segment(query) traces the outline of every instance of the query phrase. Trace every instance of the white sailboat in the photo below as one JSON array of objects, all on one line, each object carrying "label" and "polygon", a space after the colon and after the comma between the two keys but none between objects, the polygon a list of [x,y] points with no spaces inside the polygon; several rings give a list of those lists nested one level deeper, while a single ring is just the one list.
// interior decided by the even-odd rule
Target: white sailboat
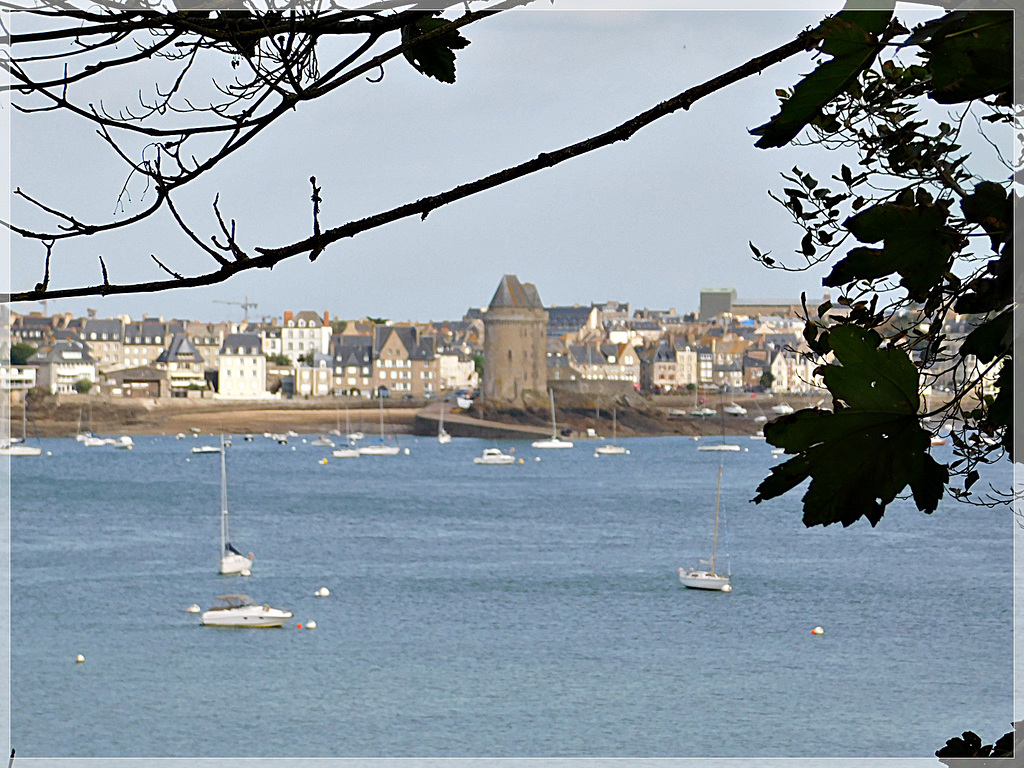
[{"label": "white sailboat", "polygon": [[[22,438],[20,442],[15,442],[15,440],[9,437],[0,445],[0,456],[39,456],[43,453],[41,447],[28,445],[27,440],[27,398],[22,405],[22,419],[23,423]],[[5,396],[4,401],[6,407],[8,400]]]},{"label": "white sailboat", "polygon": [[[346,407],[346,433],[347,446],[336,448],[332,451],[332,456],[336,458],[358,458],[360,454],[359,449],[355,447],[355,439],[351,433],[350,417],[348,408]],[[340,434],[340,422],[339,424],[339,436]]]},{"label": "white sailboat", "polygon": [[438,433],[437,438],[440,445],[449,444],[451,441],[451,436],[444,428],[444,413],[446,408],[444,399],[442,399],[440,405],[440,414],[438,428]]},{"label": "white sailboat", "polygon": [[714,531],[712,554],[708,569],[695,568],[685,569],[681,567],[678,570],[679,581],[687,588],[731,592],[731,573],[723,575],[716,572],[716,563],[722,466],[720,464],[718,474],[718,484],[716,495]]},{"label": "white sailboat", "polygon": [[376,444],[360,447],[359,450],[360,455],[377,456],[393,456],[398,454],[400,449],[398,445],[389,445],[385,443],[383,416],[383,398],[378,397],[380,412],[380,442]]},{"label": "white sailboat", "polygon": [[254,556],[251,552],[247,557],[243,555],[230,544],[230,538],[228,516],[227,484],[226,477],[226,457],[225,442],[222,435],[221,442],[221,502],[220,565],[219,570],[221,574],[247,573],[252,565]]},{"label": "white sailboat", "polygon": [[624,446],[613,444],[617,436],[617,425],[616,410],[613,408],[613,432],[611,444],[603,444],[595,449],[595,456],[602,455],[622,455],[630,453]]},{"label": "white sailboat", "polygon": [[558,435],[553,396],[553,390],[549,390],[551,407],[552,427],[552,434],[550,438],[532,442],[532,447],[540,449],[555,449],[574,448],[573,442],[561,439]]}]

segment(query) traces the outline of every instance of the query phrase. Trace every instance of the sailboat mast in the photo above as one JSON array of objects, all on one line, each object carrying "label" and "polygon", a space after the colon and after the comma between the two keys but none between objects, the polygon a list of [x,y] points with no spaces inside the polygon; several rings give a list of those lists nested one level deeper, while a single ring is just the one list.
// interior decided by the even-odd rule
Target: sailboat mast
[{"label": "sailboat mast", "polygon": [[722,470],[721,463],[718,469],[718,477],[716,495],[714,530],[713,543],[713,550],[711,560],[711,576],[716,575],[715,564],[717,549],[720,493]]},{"label": "sailboat mast", "polygon": [[553,397],[553,389],[549,389],[550,401],[551,412],[552,420],[552,439],[557,438],[557,429],[555,415],[555,411]]},{"label": "sailboat mast", "polygon": [[226,545],[229,537],[228,524],[228,507],[226,477],[226,448],[223,436],[221,436],[220,452],[221,474],[221,536],[220,549],[221,557],[223,557],[226,550]]}]

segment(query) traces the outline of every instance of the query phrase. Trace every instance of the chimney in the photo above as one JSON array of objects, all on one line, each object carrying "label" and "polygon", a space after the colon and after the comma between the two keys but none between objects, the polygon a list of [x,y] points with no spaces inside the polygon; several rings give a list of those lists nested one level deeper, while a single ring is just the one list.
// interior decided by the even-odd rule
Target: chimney
[{"label": "chimney", "polygon": [[286,325],[293,320],[293,312],[289,310],[285,310],[283,317],[283,324]]},{"label": "chimney", "polygon": [[329,312],[325,310],[323,315],[323,319],[324,325],[330,326]]}]

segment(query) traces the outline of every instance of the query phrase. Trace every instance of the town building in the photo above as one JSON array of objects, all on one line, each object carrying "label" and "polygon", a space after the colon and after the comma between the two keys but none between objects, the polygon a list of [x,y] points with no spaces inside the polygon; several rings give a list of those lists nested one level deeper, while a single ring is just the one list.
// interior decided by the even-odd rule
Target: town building
[{"label": "town building", "polygon": [[217,396],[221,398],[240,399],[259,399],[269,397],[266,386],[266,359],[259,336],[251,333],[227,335],[219,352],[219,366],[217,380]]},{"label": "town building", "polygon": [[545,310],[536,287],[530,283],[521,283],[515,275],[504,275],[483,317],[485,329],[482,397],[487,400],[506,402],[519,402],[526,391],[543,392],[547,389],[547,350],[548,314]]},{"label": "town building", "polygon": [[381,396],[409,395],[415,398],[438,392],[440,378],[434,335],[422,333],[417,326],[392,326],[378,325],[375,329],[372,349],[374,394]]},{"label": "town building", "polygon": [[91,357],[84,342],[67,339],[61,339],[38,350],[27,361],[29,365],[35,366],[37,372],[36,377],[37,385],[45,388],[52,394],[70,394],[77,391],[76,386],[80,380],[87,380],[91,385],[97,383],[99,379],[95,360]]},{"label": "town building", "polygon": [[282,353],[294,362],[310,354],[327,354],[332,333],[328,312],[324,312],[322,317],[313,311],[301,311],[297,313],[286,311],[283,318],[282,329]]},{"label": "town building", "polygon": [[166,371],[170,396],[175,397],[198,396],[207,386],[204,370],[204,359],[191,340],[185,333],[174,333],[166,349],[157,357],[153,367],[161,371]]}]

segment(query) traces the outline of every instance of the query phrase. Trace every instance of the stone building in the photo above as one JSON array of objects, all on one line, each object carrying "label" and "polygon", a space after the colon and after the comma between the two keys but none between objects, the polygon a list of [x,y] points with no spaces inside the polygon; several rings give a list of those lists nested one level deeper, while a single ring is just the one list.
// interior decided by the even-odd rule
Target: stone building
[{"label": "stone building", "polygon": [[482,396],[487,401],[518,402],[526,391],[545,392],[547,388],[547,352],[546,345],[548,317],[535,286],[530,283],[521,283],[515,275],[504,275],[483,317],[485,329],[484,340],[484,370]]}]

